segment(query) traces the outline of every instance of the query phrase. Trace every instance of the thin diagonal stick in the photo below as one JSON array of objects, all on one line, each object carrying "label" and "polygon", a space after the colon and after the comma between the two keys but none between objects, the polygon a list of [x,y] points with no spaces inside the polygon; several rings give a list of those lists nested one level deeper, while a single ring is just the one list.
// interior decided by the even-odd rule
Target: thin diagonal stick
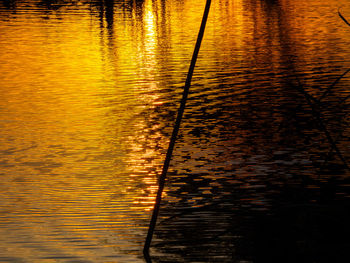
[{"label": "thin diagonal stick", "polygon": [[338,10],[338,14],[341,19],[349,26],[350,26],[350,24],[340,12],[340,7]]},{"label": "thin diagonal stick", "polygon": [[350,72],[350,69],[347,70],[332,83],[330,87],[327,88],[327,89],[321,96],[318,100],[319,102],[327,96],[336,85],[346,74]]},{"label": "thin diagonal stick", "polygon": [[178,110],[177,117],[169,144],[166,156],[163,167],[162,173],[159,179],[159,185],[157,193],[156,200],[145,243],[143,251],[145,256],[149,257],[149,249],[152,239],[159,211],[162,194],[165,183],[166,175],[169,167],[172,154],[177,136],[184,111],[188,95],[195,66],[203,36],[210,8],[211,0],[207,0],[201,24],[196,43],[192,57],[191,63],[189,68],[181,102],[180,106]]}]

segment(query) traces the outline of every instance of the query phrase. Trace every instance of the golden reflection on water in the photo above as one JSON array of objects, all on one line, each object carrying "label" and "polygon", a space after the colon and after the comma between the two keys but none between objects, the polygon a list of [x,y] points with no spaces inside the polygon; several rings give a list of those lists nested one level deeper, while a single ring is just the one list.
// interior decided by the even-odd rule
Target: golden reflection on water
[{"label": "golden reflection on water", "polygon": [[[46,255],[54,254],[53,258],[84,258],[98,262],[100,257],[116,254],[115,250],[140,250],[139,240],[135,245],[130,240],[143,238],[141,229],[145,228],[145,222],[136,222],[142,219],[148,219],[148,211],[152,205],[156,186],[156,177],[160,162],[159,151],[147,149],[144,133],[149,127],[145,126],[143,118],[139,113],[145,111],[158,97],[156,91],[158,87],[154,77],[156,35],[154,31],[154,19],[150,0],[145,6],[144,21],[138,21],[141,28],[138,34],[145,37],[141,42],[132,41],[135,28],[131,27],[134,20],[121,21],[115,25],[113,35],[106,38],[97,21],[85,9],[76,15],[66,14],[62,22],[55,19],[43,20],[39,17],[22,14],[13,24],[4,22],[0,23],[1,39],[1,64],[1,119],[2,133],[1,144],[3,181],[1,194],[3,201],[0,225],[14,225],[15,231],[9,231],[9,227],[0,229],[8,241],[2,242],[6,252],[1,255],[14,257],[17,253],[28,259],[51,260]],[[156,133],[159,150],[166,141],[161,134]],[[41,252],[35,253],[29,247],[23,246],[23,242],[29,244]],[[87,245],[75,246],[70,244],[79,244],[80,240]],[[145,50],[138,50],[140,44],[145,46]],[[140,61],[147,62],[140,67]],[[97,254],[93,248],[100,250]]]},{"label": "golden reflection on water", "polygon": [[[117,0],[113,7],[98,1],[79,5],[68,5],[55,10],[36,5],[35,0],[17,4],[17,12],[0,8],[0,122],[1,132],[0,143],[1,189],[0,231],[1,237],[0,256],[7,257],[21,254],[29,260],[51,262],[56,258],[79,259],[101,262],[102,257],[122,257],[123,262],[137,262],[150,212],[153,206],[159,176],[173,121],[205,3],[201,0],[171,1],[146,0],[120,4]],[[258,176],[261,167],[244,170],[241,156],[255,153],[245,140],[252,130],[242,128],[232,118],[229,125],[215,125],[204,143],[194,136],[187,135],[198,122],[198,113],[208,104],[208,112],[224,106],[228,99],[222,94],[238,96],[229,99],[229,106],[242,107],[257,102],[249,96],[252,91],[263,97],[275,85],[280,86],[286,66],[312,76],[322,65],[325,73],[330,66],[333,74],[319,77],[323,83],[340,74],[339,69],[347,67],[349,31],[337,17],[330,15],[332,5],[317,1],[310,1],[311,10],[305,7],[305,1],[264,1],[220,0],[213,3],[193,82],[192,99],[189,103],[182,138],[179,142],[173,168],[179,178],[188,170],[204,173],[221,161],[221,171],[228,172],[233,167],[241,167],[240,177]],[[234,147],[240,154],[216,156],[217,151]],[[174,189],[165,189],[164,198],[176,201]],[[204,194],[212,194],[217,182],[213,181],[211,185],[201,188]],[[194,206],[204,197],[194,196],[189,202]],[[306,84],[314,85],[315,79],[306,77]],[[218,174],[206,174],[206,179],[215,179]],[[349,8],[343,5],[345,14],[350,14]],[[271,103],[279,103],[276,97]],[[186,185],[182,180],[178,185]]]}]

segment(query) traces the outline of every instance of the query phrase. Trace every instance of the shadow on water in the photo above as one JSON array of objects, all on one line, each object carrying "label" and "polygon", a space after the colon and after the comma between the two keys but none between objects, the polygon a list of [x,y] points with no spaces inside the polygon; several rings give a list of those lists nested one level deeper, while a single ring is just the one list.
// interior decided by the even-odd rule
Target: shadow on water
[{"label": "shadow on water", "polygon": [[[349,186],[348,172],[342,160],[334,152],[303,94],[299,93],[286,79],[285,94],[277,104],[279,108],[270,108],[254,99],[238,113],[233,111],[229,119],[239,119],[238,124],[230,130],[225,129],[225,135],[234,138],[239,135],[241,140],[228,142],[233,145],[225,145],[218,149],[210,148],[208,141],[217,135],[215,130],[193,127],[181,140],[179,148],[182,157],[175,157],[174,171],[169,174],[169,183],[168,198],[163,202],[161,212],[163,219],[157,228],[154,245],[155,253],[163,256],[154,256],[154,262],[339,262],[348,258],[347,251],[350,247],[347,237],[350,233],[348,223],[350,219]],[[342,98],[335,95],[324,100],[327,106],[323,111],[324,118],[334,137],[341,141],[346,141],[343,133],[347,126],[344,116],[347,112],[339,109],[339,102]],[[181,150],[182,139],[189,143],[207,144],[203,148],[217,151],[214,158],[196,151],[189,150],[186,157],[184,146]],[[213,127],[228,127],[218,110],[214,116],[219,120]],[[231,106],[227,100],[221,104],[226,113]],[[204,114],[202,121],[212,118],[211,114]],[[296,104],[290,104],[291,98]],[[268,117],[265,111],[271,111]],[[268,126],[273,122],[275,127]]]},{"label": "shadow on water", "polygon": [[[255,99],[250,101],[252,105],[240,111],[238,116],[232,112],[231,119],[238,119],[240,124],[229,131],[225,131],[226,135],[235,138],[239,134],[242,140],[238,142],[231,141],[232,147],[225,145],[215,154],[219,157],[213,159],[199,152],[188,150],[188,156],[182,153],[169,176],[168,198],[163,202],[161,213],[163,218],[156,230],[156,236],[154,244],[154,262],[319,262],[341,262],[348,257],[350,227],[348,223],[350,219],[350,194],[348,172],[342,160],[334,153],[333,148],[305,98],[294,86],[288,88],[288,82],[285,87],[286,93],[279,103],[280,107],[267,109]],[[328,105],[322,112],[326,117],[324,121],[333,132],[332,135],[341,141],[346,141],[343,134],[347,126],[345,117],[346,111],[339,110],[339,102],[342,98],[335,95],[323,101]],[[216,131],[195,127],[186,134],[186,143],[207,143],[205,138],[212,137]],[[259,112],[270,111],[270,116],[259,116]],[[214,126],[228,127],[226,123],[219,121]],[[203,114],[203,123],[211,115]],[[274,122],[276,127],[271,129],[268,123]],[[292,97],[295,104],[291,105],[285,99],[289,101]],[[221,105],[230,107],[228,100]],[[222,120],[219,111],[215,117]],[[274,121],[273,115],[280,115]],[[250,148],[242,153],[242,148]],[[252,117],[251,112],[258,115]]]},{"label": "shadow on water", "polygon": [[[271,79],[277,79],[278,85],[269,89],[253,89],[247,94],[236,94],[237,87],[224,84],[217,84],[218,89],[226,91],[215,99],[221,103],[203,97],[194,99],[187,112],[179,138],[172,166],[173,170],[169,173],[167,196],[161,206],[161,219],[156,229],[150,258],[146,258],[147,262],[179,262],[343,262],[349,259],[350,207],[349,168],[347,164],[349,141],[348,108],[346,93],[340,83],[344,74],[340,73],[328,86],[318,90],[301,84],[306,75],[300,75],[293,61],[299,58],[294,52],[287,22],[276,1],[266,1],[266,15],[274,25],[278,21],[279,42],[285,43],[281,51],[283,60],[282,67],[283,75],[275,75],[271,69]],[[267,36],[267,43],[274,41]],[[256,53],[257,59],[264,54]]]}]

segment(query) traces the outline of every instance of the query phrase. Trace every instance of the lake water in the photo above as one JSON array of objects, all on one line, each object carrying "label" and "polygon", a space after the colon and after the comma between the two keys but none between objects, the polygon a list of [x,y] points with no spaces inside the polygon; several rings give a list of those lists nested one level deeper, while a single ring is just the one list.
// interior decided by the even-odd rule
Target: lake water
[{"label": "lake water", "polygon": [[[157,189],[157,179],[160,174],[205,4],[205,0],[99,0],[49,0],[3,0],[0,6],[0,262],[144,262],[142,250]],[[350,66],[350,29],[338,15],[338,8],[350,22],[350,3],[346,0],[213,0],[212,5],[185,112],[164,192],[160,216],[151,249],[152,262],[341,262],[350,250],[349,235],[350,172],[346,166],[350,156],[349,95],[350,74],[339,78]]]}]

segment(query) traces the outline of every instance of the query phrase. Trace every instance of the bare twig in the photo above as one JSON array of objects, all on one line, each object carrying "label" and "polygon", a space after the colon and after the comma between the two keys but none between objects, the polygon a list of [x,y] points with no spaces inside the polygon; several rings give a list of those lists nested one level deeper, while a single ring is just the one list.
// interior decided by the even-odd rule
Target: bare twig
[{"label": "bare twig", "polygon": [[297,79],[299,85],[295,88],[305,96],[306,100],[310,107],[312,111],[314,117],[317,121],[320,127],[323,131],[326,136],[327,139],[331,146],[332,151],[334,149],[336,153],[343,163],[345,167],[349,170],[350,170],[346,160],[341,153],[336,143],[332,137],[324,123],[321,113],[315,108],[315,104],[312,101],[312,96],[306,92],[304,88],[301,84],[298,78]]},{"label": "bare twig", "polygon": [[159,179],[159,184],[155,203],[152,216],[149,227],[143,251],[146,259],[149,259],[149,250],[153,235],[160,207],[161,199],[163,190],[165,185],[165,181],[170,162],[175,144],[175,143],[180,126],[191,84],[192,77],[200,48],[210,8],[211,0],[207,0],[201,24],[196,43],[189,68],[181,101],[174,127],[173,132],[169,144],[166,156],[163,167],[162,173]]},{"label": "bare twig", "polygon": [[340,7],[338,10],[338,14],[343,21],[349,26],[350,26],[350,24],[340,12]]},{"label": "bare twig", "polygon": [[327,96],[335,86],[346,74],[350,72],[350,69],[347,70],[333,82],[331,86],[330,85],[324,93],[323,93],[319,99],[319,102]]}]

